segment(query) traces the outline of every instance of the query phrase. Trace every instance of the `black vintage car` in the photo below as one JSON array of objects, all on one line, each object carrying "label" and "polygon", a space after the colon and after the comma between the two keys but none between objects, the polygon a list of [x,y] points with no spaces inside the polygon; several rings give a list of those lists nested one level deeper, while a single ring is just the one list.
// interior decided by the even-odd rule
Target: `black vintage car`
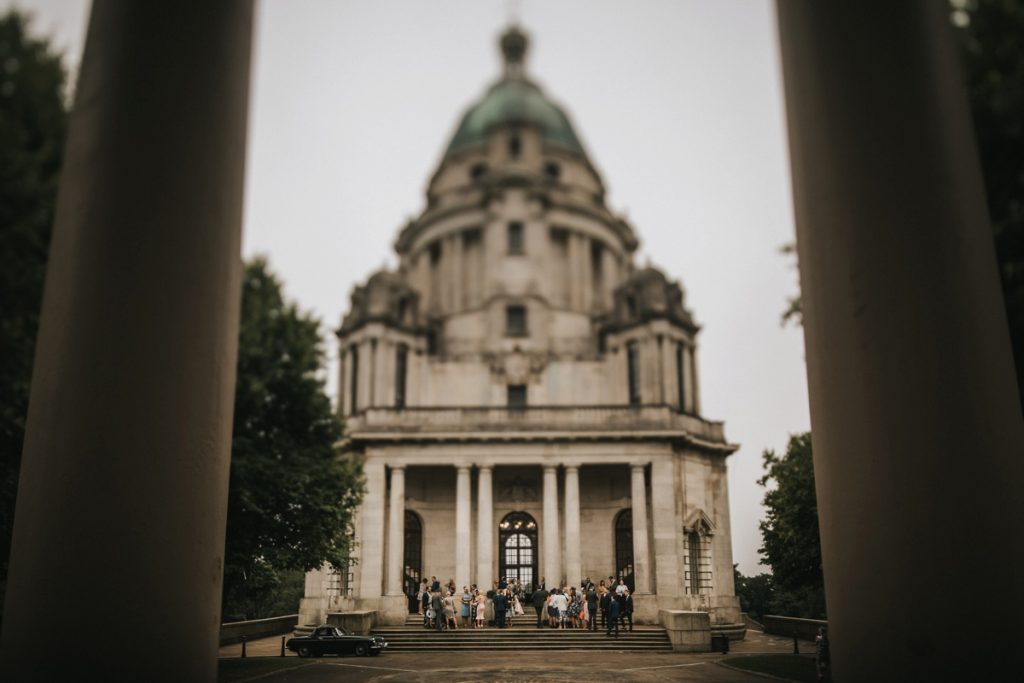
[{"label": "black vintage car", "polygon": [[387,647],[387,643],[380,637],[356,635],[344,628],[326,625],[317,627],[311,635],[292,638],[287,641],[286,646],[291,650],[297,652],[300,657],[317,657],[327,654],[354,654],[360,656],[379,655],[382,650]]}]

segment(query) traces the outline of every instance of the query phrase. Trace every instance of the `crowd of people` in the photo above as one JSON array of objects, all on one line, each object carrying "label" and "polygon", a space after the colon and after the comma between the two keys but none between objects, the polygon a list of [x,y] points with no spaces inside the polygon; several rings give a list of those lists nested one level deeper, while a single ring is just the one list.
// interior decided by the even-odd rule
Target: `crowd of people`
[{"label": "crowd of people", "polygon": [[[606,630],[606,635],[617,637],[620,628],[633,631],[633,601],[630,589],[623,578],[610,577],[595,584],[586,577],[579,586],[546,588],[544,576],[533,586],[525,587],[518,579],[508,580],[504,576],[494,582],[489,590],[481,590],[477,585],[463,586],[460,595],[452,578],[444,585],[433,575],[429,580],[424,577],[416,597],[424,627],[440,630],[456,630],[460,628],[507,628],[526,617],[525,605],[532,606],[536,614],[536,628]],[[488,604],[494,613],[488,619]]]}]

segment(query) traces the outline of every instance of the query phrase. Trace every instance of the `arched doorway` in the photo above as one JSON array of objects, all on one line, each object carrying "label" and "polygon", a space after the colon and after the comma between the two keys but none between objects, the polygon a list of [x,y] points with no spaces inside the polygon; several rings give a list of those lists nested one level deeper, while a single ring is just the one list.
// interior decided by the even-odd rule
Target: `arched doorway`
[{"label": "arched doorway", "polygon": [[422,576],[422,521],[416,513],[406,510],[404,517],[404,564],[403,589],[409,600],[409,612],[415,614],[418,610],[417,592],[418,593]]},{"label": "arched doorway", "polygon": [[537,524],[533,517],[525,512],[520,511],[510,513],[503,518],[499,524],[499,577],[504,576],[510,581],[517,578],[523,584],[524,590],[531,593],[537,576],[537,541],[538,537]]},{"label": "arched doorway", "polygon": [[634,567],[632,517],[632,510],[629,508],[621,511],[616,517],[614,525],[615,569],[616,579],[623,578],[631,593],[635,590],[634,577]]}]

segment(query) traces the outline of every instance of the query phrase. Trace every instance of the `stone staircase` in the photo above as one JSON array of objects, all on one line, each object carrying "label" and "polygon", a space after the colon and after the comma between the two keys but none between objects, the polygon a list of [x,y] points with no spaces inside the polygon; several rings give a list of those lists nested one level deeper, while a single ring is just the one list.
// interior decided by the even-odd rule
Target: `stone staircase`
[{"label": "stone staircase", "polygon": [[450,652],[463,651],[478,651],[601,650],[670,651],[672,647],[665,630],[656,626],[635,626],[633,632],[620,630],[618,638],[609,637],[602,631],[591,632],[583,629],[536,629],[533,616],[517,617],[518,624],[502,629],[487,627],[482,629],[466,628],[448,631],[423,628],[420,615],[409,615],[404,625],[377,627],[372,634],[383,637],[389,644],[388,651]]}]

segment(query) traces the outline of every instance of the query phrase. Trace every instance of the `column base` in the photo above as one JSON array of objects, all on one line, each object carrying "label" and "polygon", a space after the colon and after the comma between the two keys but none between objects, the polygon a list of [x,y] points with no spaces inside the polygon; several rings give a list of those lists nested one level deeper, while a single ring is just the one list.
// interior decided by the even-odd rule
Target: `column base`
[{"label": "column base", "polygon": [[409,598],[403,594],[393,594],[380,597],[380,605],[378,617],[381,624],[386,625],[401,625],[405,623],[409,610]]},{"label": "column base", "polygon": [[633,619],[634,623],[647,624],[654,624],[658,622],[658,614],[659,608],[656,594],[646,593],[635,593],[632,595],[633,607]]}]

